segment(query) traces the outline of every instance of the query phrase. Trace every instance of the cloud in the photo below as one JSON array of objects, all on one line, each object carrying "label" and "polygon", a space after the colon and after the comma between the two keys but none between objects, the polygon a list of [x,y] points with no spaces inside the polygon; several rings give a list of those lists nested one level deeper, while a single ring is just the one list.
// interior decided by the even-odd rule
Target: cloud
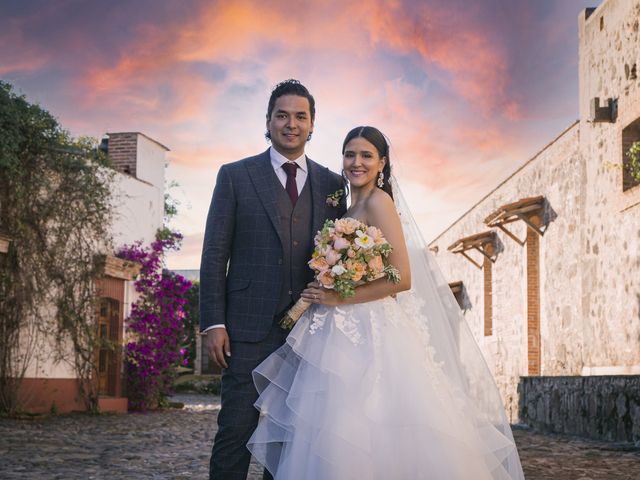
[{"label": "cloud", "polygon": [[454,92],[478,107],[486,114],[502,109],[509,118],[518,118],[520,114],[517,100],[507,95],[508,77],[507,49],[488,32],[485,24],[477,22],[473,8],[459,9],[450,4],[440,4],[433,2],[379,2],[371,8],[372,15],[367,18],[374,43],[381,46],[394,48],[407,54],[417,52],[427,66],[434,66],[443,71],[444,75],[437,71],[431,71],[442,85],[451,84]]},{"label": "cloud", "polygon": [[[30,73],[43,69],[49,62],[50,56],[46,54],[41,47],[31,41],[26,34],[28,31],[25,27],[26,20],[22,19],[7,19],[0,31],[0,45],[5,47],[0,49],[0,76],[6,76],[13,73]],[[21,48],[14,48],[19,45]]]},{"label": "cloud", "polygon": [[283,3],[276,0],[193,0],[186,9],[182,3],[153,0],[101,3],[66,0],[58,2],[17,2],[0,7],[0,45],[12,47],[0,49],[0,74],[37,99],[79,133],[131,130],[142,131],[170,147],[168,175],[180,175],[186,201],[195,206],[179,228],[195,235],[202,227],[194,221],[204,217],[218,166],[265,150],[264,117],[271,87],[283,78],[299,78],[312,90],[317,102],[316,130],[307,150],[311,157],[338,171],[341,167],[340,146],[346,132],[360,123],[378,126],[392,141],[392,160],[399,176],[410,180],[419,198],[432,198],[434,209],[419,213],[426,224],[429,214],[440,218],[463,210],[545,143],[575,114],[575,85],[567,80],[575,77],[575,36],[573,7],[515,0],[497,8],[494,0],[439,2],[435,0],[335,0]]},{"label": "cloud", "polygon": [[[145,23],[138,27],[128,46],[113,67],[95,64],[89,67],[82,80],[88,102],[99,102],[104,96],[119,97],[119,103],[142,113],[145,109],[155,114],[160,111],[160,104],[179,121],[199,115],[200,100],[211,94],[208,90],[232,83],[254,83],[253,74],[265,74],[273,81],[282,77],[282,70],[294,70],[309,57],[324,60],[315,68],[327,68],[327,78],[341,75],[335,68],[349,68],[343,63],[331,64],[331,57],[374,66],[378,51],[389,50],[408,56],[418,54],[436,80],[486,113],[502,107],[507,117],[518,118],[518,103],[505,97],[508,75],[504,48],[478,26],[471,15],[453,14],[451,9],[432,3],[383,2],[378,0],[317,3],[282,7],[280,3],[252,0],[233,2],[203,2],[196,5],[192,16],[174,23],[160,24]],[[221,65],[229,76],[218,82],[209,81],[191,67],[195,64]],[[354,17],[365,21],[354,23]]]}]

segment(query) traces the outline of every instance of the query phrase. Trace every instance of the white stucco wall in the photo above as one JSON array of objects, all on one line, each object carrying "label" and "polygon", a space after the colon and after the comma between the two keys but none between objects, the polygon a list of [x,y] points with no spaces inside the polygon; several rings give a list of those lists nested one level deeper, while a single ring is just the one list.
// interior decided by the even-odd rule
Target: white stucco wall
[{"label": "white stucco wall", "polygon": [[141,240],[145,244],[150,244],[155,238],[156,231],[163,226],[166,148],[156,142],[141,134],[137,134],[136,177],[117,172],[114,184],[114,219],[112,229],[115,247]]},{"label": "white stucco wall", "polygon": [[162,225],[163,219],[164,197],[163,185],[158,186],[150,184],[128,175],[116,172],[116,177],[114,183],[114,211],[112,229],[114,248],[140,240],[147,245],[154,241],[156,232]]},{"label": "white stucco wall", "polygon": [[161,145],[142,134],[137,134],[137,146],[136,177],[141,180],[151,184],[164,190],[166,154],[166,149]]}]

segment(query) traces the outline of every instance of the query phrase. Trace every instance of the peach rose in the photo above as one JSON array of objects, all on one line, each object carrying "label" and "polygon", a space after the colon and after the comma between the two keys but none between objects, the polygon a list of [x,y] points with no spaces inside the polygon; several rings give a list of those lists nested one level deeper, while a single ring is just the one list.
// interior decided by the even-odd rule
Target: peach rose
[{"label": "peach rose", "polygon": [[317,271],[325,271],[329,269],[330,267],[326,260],[324,256],[319,256],[317,257],[312,259],[309,263],[310,268]]},{"label": "peach rose", "polygon": [[365,269],[363,265],[362,264],[358,264],[355,269],[354,276],[353,274],[352,279],[355,283],[356,282],[360,281],[364,275],[365,271]]},{"label": "peach rose", "polygon": [[335,222],[335,230],[337,233],[349,235],[354,233],[356,229],[362,224],[357,220],[348,217],[340,219]]},{"label": "peach rose", "polygon": [[322,285],[327,288],[332,288],[334,284],[334,279],[331,274],[331,270],[325,270],[320,273],[317,278],[318,282]]},{"label": "peach rose", "polygon": [[356,282],[361,280],[365,272],[365,268],[364,263],[352,260],[348,260],[345,264],[347,269],[354,272],[352,276],[352,281]]},{"label": "peach rose", "polygon": [[381,256],[375,256],[370,260],[368,261],[368,265],[369,267],[372,271],[374,275],[376,275],[382,272],[384,268],[384,264]]}]

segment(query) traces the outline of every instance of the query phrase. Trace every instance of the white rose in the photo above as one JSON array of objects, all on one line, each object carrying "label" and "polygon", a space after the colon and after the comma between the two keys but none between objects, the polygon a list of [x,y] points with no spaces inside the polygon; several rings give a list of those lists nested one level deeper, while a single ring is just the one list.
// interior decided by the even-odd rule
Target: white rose
[{"label": "white rose", "polygon": [[340,264],[336,265],[331,268],[332,273],[336,275],[337,276],[339,276],[346,272],[346,269]]}]

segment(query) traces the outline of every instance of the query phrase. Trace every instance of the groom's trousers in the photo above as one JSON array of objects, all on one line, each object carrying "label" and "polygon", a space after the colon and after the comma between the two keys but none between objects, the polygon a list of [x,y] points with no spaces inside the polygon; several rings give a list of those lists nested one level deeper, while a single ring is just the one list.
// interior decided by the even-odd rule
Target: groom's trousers
[{"label": "groom's trousers", "polygon": [[[223,369],[221,385],[221,409],[218,416],[218,429],[214,442],[210,464],[210,480],[246,480],[250,458],[247,442],[257,425],[259,414],[254,404],[258,397],[252,378],[252,372],[262,361],[283,344],[288,333],[275,324],[264,340],[255,343],[243,342],[231,342],[231,357],[227,359],[228,368]],[[265,472],[265,479],[271,477]]]}]

